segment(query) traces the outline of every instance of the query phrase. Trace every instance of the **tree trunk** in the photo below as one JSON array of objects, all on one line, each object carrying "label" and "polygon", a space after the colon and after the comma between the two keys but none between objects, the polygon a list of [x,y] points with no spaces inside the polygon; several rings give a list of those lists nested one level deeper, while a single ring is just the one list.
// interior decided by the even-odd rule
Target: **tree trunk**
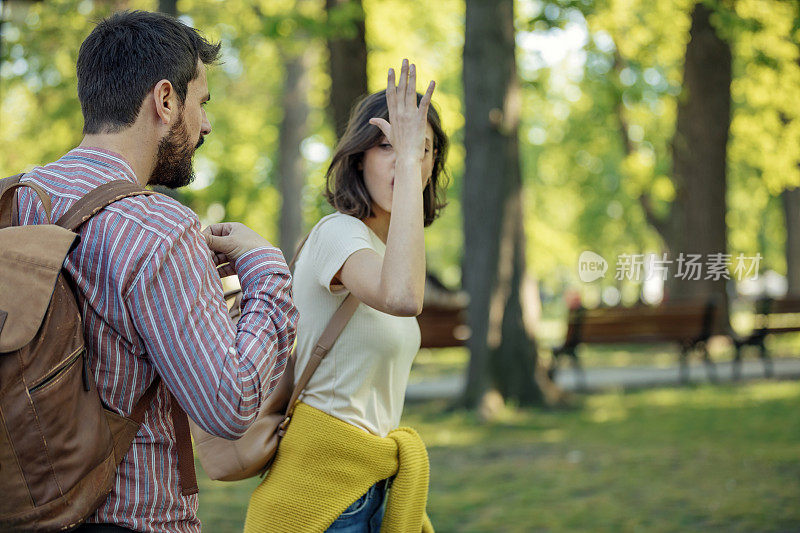
[{"label": "tree trunk", "polygon": [[515,33],[513,21],[513,0],[467,0],[463,74],[465,101],[465,145],[466,153],[462,205],[464,216],[463,286],[470,296],[468,320],[473,333],[467,344],[471,354],[463,400],[467,407],[477,407],[490,387],[496,387],[505,398],[528,404],[541,401],[542,395],[534,376],[536,357],[535,341],[526,329],[520,292],[525,270],[521,177],[517,131],[519,123],[520,99],[515,58]]},{"label": "tree trunk", "polygon": [[360,0],[326,0],[326,10],[330,20],[332,12],[348,5],[356,6],[361,15],[352,21],[352,35],[347,34],[329,38],[327,44],[330,56],[329,60],[331,81],[330,102],[329,109],[335,128],[337,139],[341,137],[347,124],[351,109],[356,100],[368,92],[367,83],[367,50],[365,36],[365,25],[363,9]]},{"label": "tree trunk", "polygon": [[159,0],[158,5],[158,11],[177,17],[178,16],[177,5],[177,0]]},{"label": "tree trunk", "polygon": [[673,260],[681,253],[702,254],[703,274],[700,280],[682,280],[671,275],[668,290],[669,298],[716,296],[721,306],[722,315],[716,325],[717,332],[725,332],[729,329],[728,304],[725,279],[706,279],[709,254],[727,253],[726,221],[726,154],[730,121],[731,50],[729,44],[720,38],[710,21],[711,11],[701,2],[694,6],[689,42],[686,49],[683,92],[679,98],[676,130],[673,142],[674,180],[677,194],[672,209],[668,244]]},{"label": "tree trunk", "polygon": [[786,246],[785,250],[787,269],[788,295],[800,296],[800,188],[785,189],[781,195],[785,219],[786,235]]},{"label": "tree trunk", "polygon": [[158,0],[158,10],[174,17],[178,17],[178,0]]},{"label": "tree trunk", "polygon": [[297,54],[287,55],[285,62],[285,79],[282,103],[284,114],[279,132],[278,169],[282,204],[279,223],[279,240],[281,248],[287,260],[292,257],[303,234],[302,205],[302,192],[305,182],[304,161],[301,154],[301,143],[308,134],[307,122],[309,113],[308,96],[310,84],[308,72],[312,53],[307,49]]},{"label": "tree trunk", "polygon": [[[502,319],[500,346],[491,354],[492,376],[496,387],[504,398],[516,400],[520,405],[532,405],[544,403],[544,395],[535,382],[535,374],[537,362],[537,354],[532,327],[534,323],[530,316],[534,311],[525,301],[523,287],[525,272],[525,238],[523,224],[522,192],[511,191],[506,207],[506,227],[503,232],[501,248],[511,247],[510,274],[504,271],[500,277],[507,285],[507,289],[496,287],[497,295],[506,301]],[[510,254],[507,250],[500,254],[504,259]],[[500,266],[501,272],[505,270],[505,266]]]},{"label": "tree trunk", "polygon": [[[2,31],[5,26],[6,16],[6,2],[2,2],[0,5],[0,79],[2,79],[2,66],[4,62],[3,51],[3,35]],[[0,92],[0,97],[2,97],[2,92]]]}]

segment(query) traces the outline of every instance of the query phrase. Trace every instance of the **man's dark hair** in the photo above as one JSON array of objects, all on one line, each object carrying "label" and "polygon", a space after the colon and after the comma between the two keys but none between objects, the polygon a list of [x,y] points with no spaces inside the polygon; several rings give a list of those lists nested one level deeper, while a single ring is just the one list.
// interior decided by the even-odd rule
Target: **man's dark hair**
[{"label": "man's dark hair", "polygon": [[77,62],[78,94],[84,118],[83,134],[112,133],[121,131],[134,123],[147,93],[162,79],[170,80],[182,105],[185,101],[189,82],[199,75],[197,60],[209,65],[219,58],[220,43],[212,44],[195,30],[169,15],[142,11],[122,11],[114,14],[99,23],[81,45]]},{"label": "man's dark hair", "polygon": [[[342,213],[362,219],[372,216],[372,201],[365,183],[361,166],[365,151],[379,144],[384,135],[378,127],[368,123],[371,118],[382,118],[388,121],[389,113],[384,90],[364,97],[353,107],[347,127],[338,144],[326,174],[326,186],[324,194],[329,204]],[[439,215],[446,204],[444,196],[447,183],[447,176],[444,165],[447,155],[449,141],[447,136],[443,130],[438,112],[431,103],[428,109],[427,119],[433,130],[434,161],[430,180],[423,190],[424,226],[429,226]],[[417,92],[417,105],[423,96]]]}]

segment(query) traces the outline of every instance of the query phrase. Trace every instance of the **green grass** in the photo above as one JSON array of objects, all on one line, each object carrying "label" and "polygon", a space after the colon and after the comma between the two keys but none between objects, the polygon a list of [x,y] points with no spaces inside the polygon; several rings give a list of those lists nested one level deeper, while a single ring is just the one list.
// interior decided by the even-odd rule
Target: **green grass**
[{"label": "green grass", "polygon": [[[800,447],[800,382],[760,382],[743,385],[707,386],[598,394],[585,397],[582,408],[570,411],[506,410],[494,423],[482,424],[469,412],[447,412],[443,403],[408,404],[403,423],[416,427],[428,445],[431,459],[431,486],[429,512],[438,532],[621,531],[800,531],[800,463],[797,458]],[[236,483],[211,483],[201,474],[200,515],[208,532],[240,531],[249,495],[258,480]]]}]

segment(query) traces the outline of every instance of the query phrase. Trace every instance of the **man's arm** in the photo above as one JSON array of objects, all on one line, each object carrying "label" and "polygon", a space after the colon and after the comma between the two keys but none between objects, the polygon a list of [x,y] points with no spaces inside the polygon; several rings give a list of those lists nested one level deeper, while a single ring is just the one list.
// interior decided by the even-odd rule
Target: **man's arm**
[{"label": "man's arm", "polygon": [[242,316],[235,329],[230,321],[224,306],[221,283],[195,218],[175,235],[160,241],[126,295],[126,303],[149,356],[157,371],[189,416],[209,433],[228,438],[240,437],[254,420],[263,399],[274,387],[285,366],[285,362],[294,341],[297,313],[291,301],[290,274],[280,251],[272,247],[263,239],[246,243],[232,265],[239,274],[243,291]]}]

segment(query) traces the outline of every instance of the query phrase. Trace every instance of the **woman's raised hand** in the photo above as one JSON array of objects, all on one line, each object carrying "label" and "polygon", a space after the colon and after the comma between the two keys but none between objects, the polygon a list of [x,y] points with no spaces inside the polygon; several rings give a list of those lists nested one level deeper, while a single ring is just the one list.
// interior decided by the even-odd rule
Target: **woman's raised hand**
[{"label": "woman's raised hand", "polygon": [[371,118],[369,123],[379,127],[395,151],[397,158],[407,157],[416,162],[422,160],[424,156],[424,144],[428,110],[436,83],[432,80],[417,106],[416,79],[416,68],[414,64],[409,65],[408,59],[404,59],[402,64],[399,82],[396,86],[394,69],[389,69],[386,93],[386,97],[389,114],[389,121],[379,118]]}]

